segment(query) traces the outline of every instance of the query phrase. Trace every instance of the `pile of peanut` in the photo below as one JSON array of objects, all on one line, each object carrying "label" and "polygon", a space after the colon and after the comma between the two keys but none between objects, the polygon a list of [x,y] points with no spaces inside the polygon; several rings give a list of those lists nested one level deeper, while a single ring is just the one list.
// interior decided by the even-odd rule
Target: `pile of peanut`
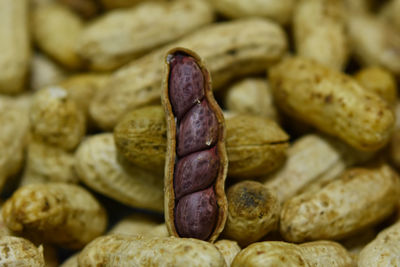
[{"label": "pile of peanut", "polygon": [[[397,95],[400,78],[400,0],[46,0],[0,0],[0,266],[234,266],[357,266],[361,267],[400,266],[400,100]],[[222,232],[209,242],[192,238],[171,237],[164,220],[164,171],[167,154],[167,130],[166,115],[161,104],[162,81],[165,74],[165,54],[176,46],[190,49],[201,57],[211,76],[213,94],[224,112],[225,142],[228,162],[225,189],[227,205],[226,223],[218,226]]]}]

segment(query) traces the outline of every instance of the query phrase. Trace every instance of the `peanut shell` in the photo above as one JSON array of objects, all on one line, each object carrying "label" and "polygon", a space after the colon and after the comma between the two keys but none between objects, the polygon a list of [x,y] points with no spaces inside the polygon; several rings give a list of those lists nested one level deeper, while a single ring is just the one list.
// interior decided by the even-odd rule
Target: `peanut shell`
[{"label": "peanut shell", "polygon": [[330,69],[314,61],[298,57],[294,57],[285,60],[272,69],[269,74],[272,88],[277,105],[289,115],[309,124],[325,132],[338,137],[356,148],[367,151],[377,150],[386,144],[392,132],[394,124],[394,115],[388,104],[377,95],[362,88],[355,80],[348,76]]},{"label": "peanut shell", "polygon": [[207,242],[195,239],[168,237],[142,238],[126,235],[118,235],[114,234],[97,238],[84,248],[78,257],[79,266],[103,266],[105,267],[117,265],[121,267],[136,266],[157,266],[162,267],[173,266],[177,267],[200,266],[226,267],[224,258],[215,246]]},{"label": "peanut shell", "polygon": [[242,181],[228,188],[227,192],[228,208],[228,215],[226,224],[223,232],[223,236],[229,239],[237,241],[242,247],[255,242],[259,240],[270,232],[277,229],[280,211],[280,204],[274,192],[269,190],[261,183],[253,181]]},{"label": "peanut shell", "polygon": [[76,14],[66,6],[52,2],[53,3],[39,5],[33,9],[32,16],[32,30],[33,38],[40,49],[67,68],[72,69],[77,69],[81,67],[82,62],[77,53],[76,46],[77,41],[83,27],[83,23],[77,14]]},{"label": "peanut shell", "polygon": [[45,242],[56,244],[62,247],[67,248],[76,249],[81,248],[93,239],[103,233],[107,225],[107,216],[105,210],[95,198],[86,190],[80,186],[60,183],[49,183],[47,184],[36,184],[20,187],[5,203],[2,209],[2,214],[7,227],[18,234],[28,237],[40,243]]},{"label": "peanut shell", "polygon": [[361,229],[375,224],[381,221],[393,212],[397,204],[400,185],[399,176],[387,165],[383,165],[372,169],[358,168],[350,169],[342,174],[340,179],[333,181],[318,191],[313,193],[305,193],[294,197],[287,201],[282,208],[280,224],[280,232],[286,240],[293,242],[300,242],[308,240],[329,239],[339,239],[347,237]]},{"label": "peanut shell", "polygon": [[232,264],[232,267],[246,266],[250,267],[263,266],[267,267],[280,266],[305,266],[324,267],[328,266],[335,267],[352,267],[353,265],[352,259],[345,249],[338,243],[330,241],[320,241],[305,243],[299,245],[276,241],[268,241],[264,242],[254,243],[242,250],[235,258]]}]

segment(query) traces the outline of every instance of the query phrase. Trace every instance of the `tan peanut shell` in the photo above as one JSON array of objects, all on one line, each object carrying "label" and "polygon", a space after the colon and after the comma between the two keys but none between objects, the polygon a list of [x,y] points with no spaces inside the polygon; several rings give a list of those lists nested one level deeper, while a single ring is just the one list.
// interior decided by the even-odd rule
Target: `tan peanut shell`
[{"label": "tan peanut shell", "polygon": [[271,85],[277,105],[288,114],[325,132],[340,138],[349,144],[361,150],[377,150],[386,144],[391,134],[394,124],[394,115],[387,103],[377,95],[362,88],[355,80],[348,76],[330,69],[314,61],[297,57],[293,57],[285,60],[269,71]]},{"label": "tan peanut shell", "polygon": [[82,32],[78,41],[77,51],[88,64],[90,68],[96,70],[111,70],[121,66],[155,48],[177,39],[190,32],[207,24],[212,22],[214,18],[213,10],[206,0],[177,0],[172,2],[164,1],[147,1],[128,9],[119,9],[107,13],[99,18],[93,23],[87,26]]},{"label": "tan peanut shell", "polygon": [[28,14],[29,0],[0,0],[0,51],[2,51],[0,55],[0,93],[5,94],[17,94],[24,90],[26,85],[25,83],[30,61],[30,43],[28,21],[29,19]]},{"label": "tan peanut shell", "polygon": [[287,150],[287,159],[282,167],[272,174],[264,177],[264,185],[272,191],[276,193],[280,203],[283,203],[300,192],[307,189],[311,184],[321,180],[325,181],[334,179],[338,176],[348,167],[365,161],[372,157],[372,153],[368,153],[357,150],[344,143],[339,140],[318,134],[309,134],[301,137],[294,142]]},{"label": "tan peanut shell", "polygon": [[24,172],[19,185],[24,185],[36,183],[60,182],[67,183],[78,183],[78,178],[75,172],[74,167],[75,159],[73,154],[65,151],[63,149],[31,140],[27,147],[27,155]]},{"label": "tan peanut shell", "polygon": [[215,145],[219,162],[218,174],[212,184],[218,208],[216,222],[212,231],[207,240],[214,243],[224,228],[227,216],[227,201],[225,193],[225,181],[228,169],[228,160],[226,146],[226,132],[224,116],[218,104],[214,98],[212,90],[211,76],[204,62],[196,52],[185,48],[177,47],[168,51],[164,62],[165,66],[165,72],[162,86],[161,99],[164,108],[167,125],[167,146],[164,176],[164,210],[165,222],[169,233],[173,236],[179,237],[175,224],[175,211],[176,205],[174,183],[175,163],[178,158],[177,153],[177,117],[173,112],[170,97],[169,83],[171,72],[169,58],[176,53],[184,53],[194,59],[200,70],[203,76],[204,82],[204,99],[217,120],[218,135]]},{"label": "tan peanut shell", "polygon": [[114,129],[114,137],[117,148],[129,161],[138,166],[156,173],[163,173],[165,164],[165,158],[167,139],[166,141],[167,129],[164,110],[159,106],[148,106],[130,112],[124,116]]},{"label": "tan peanut shell", "polygon": [[79,69],[82,63],[76,51],[76,43],[83,27],[83,23],[77,14],[76,14],[66,6],[54,2],[48,4],[38,5],[32,12],[32,32],[34,40],[40,49],[64,66],[70,69]]},{"label": "tan peanut shell", "polygon": [[378,236],[361,251],[359,256],[358,263],[358,267],[372,267],[395,266],[399,266],[400,264],[400,222],[398,222],[393,225],[387,228],[377,235]]},{"label": "tan peanut shell", "polygon": [[57,86],[41,89],[35,93],[30,110],[31,133],[34,139],[50,145],[56,146],[66,150],[72,150],[78,145],[86,132],[85,119],[83,112],[69,96],[68,92],[64,88]]},{"label": "tan peanut shell", "polygon": [[343,16],[343,6],[341,1],[331,0],[300,0],[294,9],[293,22],[293,29],[296,49],[299,56],[312,59],[332,69],[339,70],[343,69],[346,63],[349,52],[349,47],[347,37],[345,30],[345,22]]},{"label": "tan peanut shell", "polygon": [[118,155],[116,147],[111,133],[104,133],[92,136],[83,141],[76,152],[75,167],[80,180],[92,189],[125,204],[134,207],[162,211],[164,206],[163,201],[163,176],[152,174],[131,164],[124,163],[122,158]]},{"label": "tan peanut shell", "polygon": [[59,82],[63,80],[67,77],[67,73],[60,65],[53,61],[45,55],[40,53],[35,53],[32,57],[31,64],[30,83],[30,87],[35,91],[39,90],[46,87],[58,84]]},{"label": "tan peanut shell", "polygon": [[350,14],[347,16],[347,24],[348,32],[351,48],[354,54],[361,63],[368,66],[374,66],[376,65],[381,66],[389,70],[396,75],[400,75],[400,33],[390,24],[370,14]]},{"label": "tan peanut shell", "polygon": [[283,55],[287,48],[287,43],[285,34],[280,26],[267,20],[252,18],[254,19],[239,20],[230,22],[213,24],[197,31],[171,44],[155,50],[119,69],[113,73],[108,82],[98,93],[91,104],[90,111],[97,124],[104,129],[112,129],[126,112],[160,100],[160,86],[162,78],[163,57],[168,50],[174,47],[186,47],[196,52],[206,61],[213,80],[213,89],[220,88],[232,79],[249,74],[262,72],[268,66],[278,61]]},{"label": "tan peanut shell", "polygon": [[396,80],[394,76],[387,70],[383,68],[375,66],[376,67],[369,67],[362,69],[358,72],[354,76],[357,81],[367,90],[375,93],[387,102],[390,106],[394,106],[396,102],[397,98],[397,89]]},{"label": "tan peanut shell", "polygon": [[268,83],[265,79],[257,78],[246,78],[236,83],[228,89],[225,99],[225,105],[228,110],[240,114],[246,114],[260,116],[268,118],[278,122],[278,112],[273,102],[273,98],[271,89]]},{"label": "tan peanut shell", "polygon": [[24,266],[37,267],[46,267],[45,262],[43,254],[43,250],[42,245],[38,248],[33,244],[29,241],[20,237],[6,236],[4,237],[0,237],[0,265],[7,267],[20,267]]},{"label": "tan peanut shell", "polygon": [[1,192],[8,178],[16,174],[21,170],[25,156],[24,150],[28,140],[30,123],[29,125],[28,108],[25,104],[20,102],[26,100],[17,100],[10,97],[0,97],[0,152],[0,190]]},{"label": "tan peanut shell", "polygon": [[[262,176],[268,173],[282,164],[285,158],[285,152],[288,145],[288,135],[274,122],[268,119],[256,116],[248,115],[235,115],[226,119],[227,143],[227,150],[230,163],[228,167],[228,176],[246,179],[253,179],[257,176]],[[163,173],[164,167],[167,140],[166,135],[166,124],[163,109],[159,106],[148,106],[130,112],[125,115],[117,125],[114,130],[114,137],[118,150],[129,161],[136,165],[149,170],[154,173]]]},{"label": "tan peanut shell", "polygon": [[266,17],[279,23],[283,24],[287,24],[291,19],[292,12],[295,5],[296,0],[282,0],[278,1],[270,0],[219,0],[217,1],[209,0],[216,10],[225,16],[229,18],[254,17]]},{"label": "tan peanut shell", "polygon": [[220,251],[224,258],[227,266],[231,266],[233,260],[240,251],[241,249],[237,243],[238,242],[226,239],[221,239],[223,240],[218,240],[218,241],[214,243],[215,247]]},{"label": "tan peanut shell", "polygon": [[100,266],[109,267],[117,265],[121,267],[138,266],[156,266],[163,267],[172,266],[177,267],[198,266],[204,267],[209,266],[222,267],[226,266],[224,258],[215,246],[210,243],[196,239],[168,237],[142,238],[128,235],[107,235],[96,239],[83,249],[78,258],[79,266]]},{"label": "tan peanut shell", "polygon": [[352,259],[345,249],[338,243],[330,241],[318,241],[306,243],[299,245],[277,241],[268,241],[264,242],[254,243],[242,250],[235,258],[231,266],[234,267],[239,267],[243,266],[252,267],[262,266],[266,267],[283,266],[291,266],[324,267],[328,266],[333,267],[349,267],[353,266]]},{"label": "tan peanut shell", "polygon": [[2,214],[7,227],[18,234],[28,237],[40,243],[53,243],[65,248],[77,249],[82,247],[95,238],[103,233],[107,225],[107,216],[105,210],[95,198],[86,190],[80,186],[60,183],[49,183],[47,184],[37,184],[20,187],[4,204],[2,210]]},{"label": "tan peanut shell", "polygon": [[109,232],[109,234],[135,235],[139,235],[145,237],[165,237],[169,236],[167,229],[165,224],[158,221],[153,217],[147,215],[141,214],[134,214],[124,218],[117,222]]},{"label": "tan peanut shell", "polygon": [[227,134],[226,140],[229,163],[228,176],[233,178],[244,179],[253,179],[267,174],[276,169],[283,164],[286,157],[286,150],[288,146],[288,142],[289,136],[281,129],[277,123],[269,119],[256,116],[244,115],[238,115],[226,120]]},{"label": "tan peanut shell", "polygon": [[255,181],[242,181],[228,188],[227,192],[228,208],[228,215],[226,224],[222,235],[228,239],[237,241],[241,247],[248,245],[257,241],[272,231],[277,230],[280,211],[280,204],[276,196],[275,192],[270,190],[260,183]]},{"label": "tan peanut shell", "polygon": [[363,168],[357,168],[349,169],[341,175],[340,179],[333,181],[317,192],[301,194],[292,198],[285,203],[282,209],[280,220],[280,231],[285,240],[293,242],[300,242],[308,240],[329,239],[339,239],[347,237],[361,229],[375,224],[387,217],[394,209],[397,205],[400,186],[399,176],[387,165],[382,166],[369,169]]}]

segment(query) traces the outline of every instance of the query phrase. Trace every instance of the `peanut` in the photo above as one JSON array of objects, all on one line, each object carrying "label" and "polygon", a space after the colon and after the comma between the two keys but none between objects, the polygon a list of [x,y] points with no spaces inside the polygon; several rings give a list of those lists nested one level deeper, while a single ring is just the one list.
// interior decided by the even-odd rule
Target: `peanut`
[{"label": "peanut", "polygon": [[76,153],[75,168],[80,179],[84,183],[94,190],[123,203],[134,207],[143,208],[159,211],[163,211],[163,179],[162,175],[155,175],[148,172],[133,165],[124,163],[123,159],[119,157],[116,149],[112,134],[106,133],[90,136],[80,145]]},{"label": "peanut", "polygon": [[262,242],[254,243],[241,251],[239,253],[235,258],[232,264],[232,267],[246,266],[250,267],[263,266],[267,267],[271,266],[307,266],[324,267],[328,266],[333,267],[349,267],[353,266],[352,259],[345,249],[340,244],[330,241],[318,241],[306,243],[299,245],[276,241]]},{"label": "peanut", "polygon": [[347,36],[345,32],[345,22],[343,18],[343,7],[341,1],[331,0],[300,0],[295,9],[293,17],[293,28],[296,48],[299,56],[312,59],[324,65],[337,70],[343,69],[347,60],[348,54],[348,45]]},{"label": "peanut", "polygon": [[228,176],[233,178],[244,179],[252,179],[263,176],[275,170],[284,163],[286,156],[286,150],[288,146],[288,141],[289,137],[274,121],[261,117],[245,115],[238,115],[226,120],[227,134],[226,140],[228,157],[229,161]]},{"label": "peanut", "polygon": [[23,238],[18,237],[7,236],[3,237],[0,237],[0,266],[17,267],[22,266],[41,267],[45,267],[45,263],[43,253],[43,249],[41,246],[38,248],[29,241]]},{"label": "peanut", "polygon": [[170,235],[214,241],[224,228],[227,210],[227,202],[224,190],[224,185],[227,173],[228,163],[225,144],[225,124],[223,114],[214,97],[212,92],[210,74],[197,54],[185,48],[176,48],[169,51],[166,58],[166,72],[161,100],[165,110],[167,125],[167,150],[165,166],[165,198],[165,219]]},{"label": "peanut", "polygon": [[214,24],[199,30],[171,44],[155,50],[123,67],[114,72],[107,83],[98,93],[91,104],[90,111],[97,124],[104,129],[112,129],[126,112],[153,103],[160,100],[160,87],[162,76],[163,56],[169,49],[180,46],[189,48],[197,52],[207,63],[213,79],[213,89],[218,89],[234,78],[245,75],[262,72],[268,66],[278,61],[287,49],[286,37],[282,29],[276,24],[267,20],[253,18],[244,20]]},{"label": "peanut", "polygon": [[30,61],[30,50],[28,20],[28,0],[0,0],[0,51],[2,51],[0,55],[0,93],[5,94],[16,94],[22,92],[25,88],[25,83]]},{"label": "peanut", "polygon": [[282,208],[280,224],[280,231],[285,239],[294,242],[301,242],[307,240],[330,239],[339,239],[347,237],[361,229],[375,224],[381,221],[393,212],[397,204],[397,197],[400,187],[400,183],[398,175],[387,165],[383,165],[371,169],[359,168],[350,169],[342,174],[341,178],[333,181],[315,193],[305,193],[294,197],[286,202]]},{"label": "peanut", "polygon": [[82,62],[78,55],[75,47],[79,36],[83,27],[83,23],[77,14],[74,13],[65,6],[53,2],[53,3],[38,5],[33,11],[32,15],[33,33],[33,37],[37,45],[47,54],[64,66],[70,69],[77,69],[81,67]]},{"label": "peanut", "polygon": [[221,267],[226,266],[224,258],[215,246],[210,243],[196,239],[168,237],[142,238],[125,235],[107,235],[109,236],[99,237],[93,241],[83,249],[78,258],[79,266],[103,266],[105,267],[118,265],[122,267],[135,266],[157,266],[161,267],[172,266],[179,267],[194,266],[210,266]]},{"label": "peanut", "polygon": [[98,19],[83,30],[78,41],[78,52],[81,56],[89,65],[91,69],[98,70],[110,70],[115,69],[157,47],[177,39],[197,28],[212,22],[214,18],[213,10],[205,0],[199,0],[195,1],[187,0],[177,0],[172,2],[154,1],[147,1],[128,9],[111,11]]},{"label": "peanut", "polygon": [[157,173],[163,173],[165,164],[165,159],[167,139],[167,130],[164,110],[159,106],[148,106],[133,111],[124,116],[114,129],[114,137],[117,148],[129,161],[138,166],[147,170]]},{"label": "peanut", "polygon": [[284,61],[270,70],[270,79],[276,103],[288,114],[307,123],[325,132],[338,137],[356,148],[363,150],[376,150],[384,146],[389,139],[394,125],[394,115],[388,105],[379,96],[364,89],[354,80],[346,75],[327,68],[311,60],[294,57]]},{"label": "peanut", "polygon": [[46,184],[37,184],[20,187],[5,203],[2,210],[2,214],[7,227],[18,234],[24,235],[38,242],[46,242],[56,244],[62,247],[76,249],[81,248],[93,239],[103,233],[107,225],[107,217],[105,211],[98,201],[88,192],[80,186],[60,183],[50,183]]},{"label": "peanut", "polygon": [[229,239],[237,241],[242,247],[257,241],[272,231],[277,230],[280,210],[280,205],[275,194],[258,182],[252,181],[243,181],[228,188],[227,192],[228,206],[228,215],[226,225],[222,235]]},{"label": "peanut", "polygon": [[35,93],[30,111],[31,130],[33,137],[37,140],[47,144],[57,146],[66,150],[72,150],[78,145],[86,131],[85,126],[85,118],[83,112],[79,109],[74,101],[70,99],[66,90],[61,87],[56,86],[54,87],[45,88]]}]

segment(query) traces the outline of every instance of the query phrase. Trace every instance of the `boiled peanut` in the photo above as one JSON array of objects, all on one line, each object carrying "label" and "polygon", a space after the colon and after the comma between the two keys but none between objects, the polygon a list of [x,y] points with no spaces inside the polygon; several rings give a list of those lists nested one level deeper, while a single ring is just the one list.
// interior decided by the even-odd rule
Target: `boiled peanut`
[{"label": "boiled peanut", "polygon": [[324,267],[326,266],[349,267],[353,266],[352,259],[345,249],[340,244],[330,241],[318,241],[306,243],[299,245],[276,241],[268,241],[266,242],[262,242],[254,243],[242,250],[235,258],[232,264],[232,267],[246,266],[250,267],[263,266],[267,267],[271,266],[307,266]]},{"label": "boiled peanut", "polygon": [[96,199],[86,190],[80,186],[60,183],[48,183],[46,184],[37,184],[29,185],[19,188],[5,203],[2,209],[2,213],[6,226],[18,234],[26,236],[40,243],[45,242],[56,244],[63,247],[75,249],[81,248],[93,239],[103,233],[107,225],[107,217],[104,209]]},{"label": "boiled peanut", "polygon": [[317,192],[305,193],[294,197],[286,202],[282,208],[280,224],[280,231],[285,239],[294,242],[301,242],[307,240],[330,239],[339,239],[347,237],[356,232],[364,228],[375,224],[382,220],[392,213],[397,204],[398,193],[400,189],[400,182],[399,177],[388,165],[384,165],[370,169],[362,168],[356,168],[350,169],[343,173],[339,179],[333,181]]},{"label": "boiled peanut", "polygon": [[327,68],[311,60],[295,57],[285,60],[270,71],[270,79],[276,103],[288,114],[323,131],[340,138],[349,144],[361,150],[377,150],[386,144],[391,134],[394,124],[394,115],[387,103],[375,94],[364,89],[354,80],[346,75]]},{"label": "boiled peanut", "polygon": [[226,266],[224,258],[215,246],[210,243],[196,239],[168,237],[143,238],[126,235],[107,235],[109,236],[99,237],[86,246],[78,256],[79,266],[94,266],[101,265],[105,267],[118,265],[122,267],[135,266],[173,266],[177,267],[196,266],[210,266],[221,267]]}]

